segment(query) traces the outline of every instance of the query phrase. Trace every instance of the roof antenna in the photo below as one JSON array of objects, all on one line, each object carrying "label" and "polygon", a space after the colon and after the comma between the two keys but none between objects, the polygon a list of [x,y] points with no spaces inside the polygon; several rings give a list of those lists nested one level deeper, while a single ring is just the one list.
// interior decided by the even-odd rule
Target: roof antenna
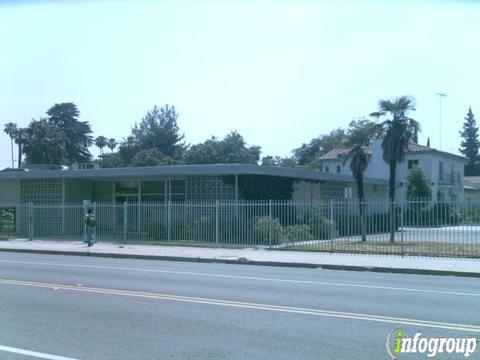
[{"label": "roof antenna", "polygon": [[446,97],[448,95],[445,93],[436,93],[436,94],[439,98],[439,149],[442,150],[442,98]]}]

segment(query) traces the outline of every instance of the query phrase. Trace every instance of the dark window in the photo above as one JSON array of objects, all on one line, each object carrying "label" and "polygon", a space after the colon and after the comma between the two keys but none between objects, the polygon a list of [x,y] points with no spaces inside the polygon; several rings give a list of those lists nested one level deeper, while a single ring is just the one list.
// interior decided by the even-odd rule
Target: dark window
[{"label": "dark window", "polygon": [[325,172],[328,173],[329,173],[329,166],[325,166]]},{"label": "dark window", "polygon": [[162,181],[143,181],[141,190],[142,194],[161,194],[165,193],[165,183],[162,179]]},{"label": "dark window", "polygon": [[439,180],[443,181],[444,179],[444,164],[441,160],[439,163]]},{"label": "dark window", "polygon": [[340,173],[341,171],[341,166],[339,165],[337,165],[336,170],[337,173]]},{"label": "dark window", "polygon": [[117,181],[115,184],[115,193],[118,194],[138,194],[138,182],[136,181]]},{"label": "dark window", "polygon": [[408,169],[412,169],[414,165],[415,166],[418,166],[419,162],[418,160],[408,160]]}]

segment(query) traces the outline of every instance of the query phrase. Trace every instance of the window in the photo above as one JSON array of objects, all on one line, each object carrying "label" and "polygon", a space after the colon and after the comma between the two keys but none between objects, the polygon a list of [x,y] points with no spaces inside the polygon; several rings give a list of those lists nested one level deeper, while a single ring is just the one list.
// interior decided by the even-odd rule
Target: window
[{"label": "window", "polygon": [[416,160],[408,160],[408,169],[412,169],[414,165],[415,166],[418,166],[419,162],[418,159],[414,159]]},{"label": "window", "polygon": [[329,166],[325,166],[325,172],[328,173],[329,173]]},{"label": "window", "polygon": [[341,171],[341,166],[339,165],[337,165],[336,170],[337,173],[340,173]]},{"label": "window", "polygon": [[439,180],[442,181],[444,180],[444,164],[441,160],[439,163]]}]

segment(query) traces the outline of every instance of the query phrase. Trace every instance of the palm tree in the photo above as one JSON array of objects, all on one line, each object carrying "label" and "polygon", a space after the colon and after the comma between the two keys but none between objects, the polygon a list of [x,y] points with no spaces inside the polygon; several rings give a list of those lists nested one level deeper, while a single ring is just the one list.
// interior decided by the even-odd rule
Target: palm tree
[{"label": "palm tree", "polygon": [[391,118],[386,120],[379,124],[379,128],[384,131],[384,136],[382,144],[383,156],[384,161],[389,165],[389,189],[390,211],[390,241],[394,243],[395,226],[394,215],[395,209],[394,205],[396,185],[396,172],[397,164],[404,161],[406,151],[410,142],[415,138],[420,129],[419,123],[415,120],[407,116],[408,111],[415,111],[415,107],[414,100],[407,96],[402,96],[392,101],[390,100],[380,100],[378,104],[379,110],[369,115],[376,117],[391,116]]},{"label": "palm tree", "polygon": [[95,140],[95,144],[100,150],[100,155],[103,155],[103,148],[107,146],[107,141],[108,141],[106,137],[102,136],[98,136]]},{"label": "palm tree", "polygon": [[17,135],[18,129],[17,124],[16,124],[12,122],[5,124],[4,131],[10,138],[11,142],[11,156],[12,168],[14,168],[14,163],[13,146],[13,142]]},{"label": "palm tree", "polygon": [[361,240],[366,242],[366,232],[365,211],[364,178],[364,173],[367,168],[369,159],[369,155],[366,153],[365,148],[362,144],[355,144],[346,156],[344,160],[344,164],[349,160],[351,161],[349,165],[356,183],[358,200],[359,202],[359,213],[361,232]]},{"label": "palm tree", "polygon": [[18,128],[15,140],[15,142],[18,146],[18,168],[20,168],[21,167],[23,150],[24,145],[28,139],[28,128]]},{"label": "palm tree", "polygon": [[113,153],[113,151],[117,145],[117,143],[115,139],[113,138],[111,138],[107,140],[107,146],[111,151],[112,155]]}]

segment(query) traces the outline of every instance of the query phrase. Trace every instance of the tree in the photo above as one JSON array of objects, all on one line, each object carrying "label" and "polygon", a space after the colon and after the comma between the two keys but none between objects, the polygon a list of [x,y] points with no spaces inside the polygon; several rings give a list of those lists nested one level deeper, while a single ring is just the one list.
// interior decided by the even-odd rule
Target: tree
[{"label": "tree", "polygon": [[460,134],[463,139],[459,151],[468,159],[468,163],[465,166],[465,176],[471,176],[480,175],[480,157],[479,152],[480,148],[480,144],[478,131],[479,131],[471,108],[469,108],[468,112],[465,118],[465,122],[463,125],[463,131],[460,131]]},{"label": "tree", "polygon": [[270,166],[285,167],[294,168],[296,164],[294,159],[289,157],[271,156],[269,155],[262,158],[261,163],[262,166]]},{"label": "tree", "polygon": [[318,158],[331,150],[337,148],[347,147],[352,144],[369,144],[374,137],[382,135],[378,128],[377,124],[373,121],[361,117],[351,121],[346,129],[342,128],[338,128],[325,135],[321,135],[313,139],[307,144],[302,144],[302,146],[293,150],[293,157],[297,164],[309,168],[318,168],[317,160]]},{"label": "tree", "polygon": [[67,139],[64,133],[56,126],[52,124],[46,119],[41,119],[37,121],[33,120],[27,129],[28,136],[25,141],[24,146],[24,151],[26,155],[26,162],[33,164],[59,164],[65,161]]},{"label": "tree", "polygon": [[370,120],[365,118],[359,118],[351,121],[346,131],[346,141],[348,145],[353,146],[357,145],[364,146],[371,144],[372,140],[377,137],[383,137],[383,133],[376,122]]},{"label": "tree", "polygon": [[356,183],[358,200],[359,202],[359,212],[361,231],[361,237],[362,241],[366,241],[366,230],[365,211],[364,178],[364,173],[368,166],[369,156],[366,152],[364,144],[356,144],[352,148],[347,155],[344,160],[344,165],[347,161],[351,161],[349,165]]},{"label": "tree", "polygon": [[11,161],[12,169],[14,168],[14,164],[13,145],[14,139],[16,138],[18,133],[18,129],[17,124],[16,124],[12,122],[5,124],[4,131],[10,138],[11,142]]},{"label": "tree", "polygon": [[138,167],[156,166],[165,165],[169,165],[174,164],[174,161],[169,157],[163,154],[162,152],[155,148],[150,148],[152,149],[142,150],[133,157],[131,162],[131,166]]},{"label": "tree", "polygon": [[407,199],[417,199],[421,198],[426,199],[430,199],[432,194],[431,186],[427,177],[425,173],[421,167],[415,165],[410,170],[407,179]]},{"label": "tree", "polygon": [[18,168],[20,168],[21,167],[23,150],[23,146],[26,141],[27,141],[28,137],[28,128],[18,128],[16,135],[15,142],[17,144],[18,148]]},{"label": "tree", "polygon": [[104,136],[98,136],[95,140],[95,144],[100,150],[100,155],[103,155],[103,148],[107,146],[107,138]]},{"label": "tree", "polygon": [[65,160],[70,163],[77,162],[87,162],[92,158],[88,148],[93,142],[93,138],[90,134],[92,133],[91,128],[88,122],[78,120],[80,113],[74,103],[62,103],[60,104],[56,104],[47,111],[49,123],[55,125],[62,131],[63,131],[67,140],[65,150]]},{"label": "tree", "polygon": [[184,135],[181,134],[177,123],[178,115],[174,106],[169,106],[168,104],[160,108],[156,106],[144,116],[139,124],[136,124],[132,131],[132,135],[134,138],[139,150],[157,149],[165,155],[175,159],[180,159],[185,150]]},{"label": "tree", "polygon": [[120,156],[122,166],[128,166],[131,164],[132,160],[136,154],[140,151],[140,149],[134,136],[127,136],[129,137],[123,139],[120,143],[119,149],[118,152]]},{"label": "tree", "polygon": [[257,164],[259,160],[261,149],[259,146],[254,146],[248,147],[242,136],[238,132],[234,131],[225,136],[222,140],[218,140],[215,136],[207,140],[203,143],[192,145],[186,152],[184,158],[186,164],[229,164],[234,163],[253,164]]},{"label": "tree", "polygon": [[116,140],[113,138],[111,138],[106,141],[106,146],[111,150],[111,154],[113,154],[113,150],[116,148],[117,144]]},{"label": "tree", "polygon": [[390,100],[380,100],[378,104],[378,112],[374,112],[370,115],[377,118],[387,116],[391,116],[391,118],[383,121],[378,127],[385,135],[382,142],[383,158],[385,162],[389,165],[389,189],[390,211],[390,241],[394,243],[395,231],[395,208],[394,204],[396,185],[396,174],[397,164],[404,161],[405,153],[409,144],[420,129],[419,123],[415,120],[407,116],[409,111],[415,111],[414,100],[407,96],[402,96],[392,101]]},{"label": "tree", "polygon": [[318,157],[337,147],[342,147],[346,146],[347,136],[346,130],[342,128],[338,128],[325,135],[321,135],[316,138],[312,139],[308,144],[303,144],[298,148],[293,150],[293,157],[298,165],[305,165],[313,163]]}]

